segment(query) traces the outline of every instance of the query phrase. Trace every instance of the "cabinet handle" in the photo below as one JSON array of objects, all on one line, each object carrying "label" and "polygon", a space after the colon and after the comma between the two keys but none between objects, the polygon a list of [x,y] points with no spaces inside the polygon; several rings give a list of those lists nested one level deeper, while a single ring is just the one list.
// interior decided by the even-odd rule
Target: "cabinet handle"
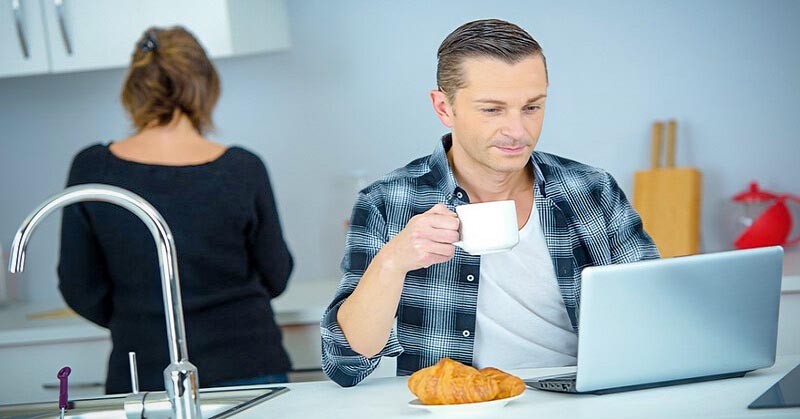
[{"label": "cabinet handle", "polygon": [[19,0],[12,0],[12,7],[15,20],[17,34],[20,45],[24,58],[27,59],[29,58],[29,52],[27,42],[23,31],[22,22],[22,13]]},{"label": "cabinet handle", "polygon": [[[105,386],[105,384],[101,382],[69,382],[69,389],[82,389],[101,388]],[[58,390],[60,387],[59,383],[43,383],[42,388],[46,390]]]},{"label": "cabinet handle", "polygon": [[60,31],[65,48],[68,55],[72,55],[72,49],[70,40],[66,30],[66,27],[64,19],[64,15],[63,8],[64,10],[63,0],[54,0],[54,4],[56,9],[59,25]]}]

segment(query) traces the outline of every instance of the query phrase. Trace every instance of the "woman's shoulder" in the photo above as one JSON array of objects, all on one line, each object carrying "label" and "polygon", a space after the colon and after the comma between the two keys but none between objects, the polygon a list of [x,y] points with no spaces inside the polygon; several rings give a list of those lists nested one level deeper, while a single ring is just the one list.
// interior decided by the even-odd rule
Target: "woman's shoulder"
[{"label": "woman's shoulder", "polygon": [[266,171],[266,165],[264,161],[257,153],[238,145],[234,145],[229,147],[225,154],[229,164],[243,171]]},{"label": "woman's shoulder", "polygon": [[108,146],[100,143],[96,143],[88,146],[79,151],[73,158],[68,177],[68,185],[72,185],[92,182],[96,182],[99,174],[105,172],[106,163],[108,156]]},{"label": "woman's shoulder", "polygon": [[108,144],[96,143],[79,150],[73,158],[71,167],[72,171],[81,171],[98,167],[100,162],[107,161],[109,154]]},{"label": "woman's shoulder", "polygon": [[256,163],[262,161],[259,155],[249,149],[239,145],[232,145],[228,147],[227,154],[240,162]]},{"label": "woman's shoulder", "polygon": [[95,143],[84,148],[77,153],[76,154],[73,159],[73,166],[77,163],[86,164],[90,164],[98,160],[107,158],[109,152],[107,144]]}]

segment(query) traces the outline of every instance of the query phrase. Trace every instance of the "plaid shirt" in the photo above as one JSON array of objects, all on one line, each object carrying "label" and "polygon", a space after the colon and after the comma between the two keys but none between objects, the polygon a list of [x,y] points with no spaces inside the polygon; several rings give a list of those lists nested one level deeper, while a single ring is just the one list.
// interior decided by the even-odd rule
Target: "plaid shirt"
[{"label": "plaid shirt", "polygon": [[[432,155],[420,158],[393,172],[361,191],[354,207],[341,268],[344,274],[334,299],[323,315],[321,326],[323,370],[332,380],[343,386],[354,386],[375,369],[383,356],[397,357],[397,375],[407,375],[447,357],[471,365],[472,361],[481,257],[469,255],[458,247],[451,261],[409,272],[406,276],[396,316],[397,324],[382,352],[369,359],[352,350],[337,322],[337,312],[342,303],[354,290],[369,264],[383,246],[401,231],[412,217],[428,210],[437,203],[443,203],[451,210],[470,201],[466,192],[458,186],[449,165],[446,153],[453,142],[449,134],[444,136]],[[660,257],[654,243],[643,229],[641,220],[613,178],[605,171],[553,155],[536,151],[531,158],[534,170],[534,202],[556,273],[558,284],[573,328],[577,333],[580,301],[580,272],[586,266],[624,263]]]}]

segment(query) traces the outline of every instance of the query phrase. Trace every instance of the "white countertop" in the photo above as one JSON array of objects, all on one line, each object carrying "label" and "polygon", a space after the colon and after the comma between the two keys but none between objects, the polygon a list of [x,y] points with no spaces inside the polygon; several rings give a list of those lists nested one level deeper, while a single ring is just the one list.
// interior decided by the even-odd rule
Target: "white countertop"
[{"label": "white countertop", "polygon": [[[748,410],[747,406],[800,362],[800,356],[779,357],[773,368],[751,372],[744,377],[603,395],[580,395],[547,392],[529,389],[522,397],[495,411],[490,417],[537,419],[570,417],[579,418],[756,418],[800,418],[800,408]],[[365,419],[380,418],[404,418],[408,417],[435,418],[440,416],[408,407],[408,402],[416,398],[407,390],[407,377],[369,378],[352,388],[342,388],[330,381],[322,382],[288,384],[290,391],[236,415],[236,419],[287,418]],[[519,370],[511,372],[525,379],[573,371],[575,367]]]},{"label": "white countertop", "polygon": [[[29,320],[28,315],[65,308],[57,303],[36,303],[14,302],[0,308],[0,347],[44,342],[106,339],[110,337],[108,330],[95,325],[79,316]],[[323,312],[332,299],[339,282],[338,278],[333,280],[290,281],[288,288],[282,295],[272,301],[272,305],[278,325],[285,326],[319,324]]]}]

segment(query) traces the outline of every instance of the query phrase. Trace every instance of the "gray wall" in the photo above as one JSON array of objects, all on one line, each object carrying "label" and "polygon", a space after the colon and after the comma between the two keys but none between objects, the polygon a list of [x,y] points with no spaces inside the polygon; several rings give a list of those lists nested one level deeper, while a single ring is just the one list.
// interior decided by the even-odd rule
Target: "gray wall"
[{"label": "gray wall", "polygon": [[[265,159],[271,172],[286,235],[296,257],[298,281],[338,276],[344,228],[359,178],[372,179],[431,150],[444,130],[429,106],[428,91],[435,85],[435,52],[443,37],[460,24],[476,18],[495,17],[510,20],[529,30],[544,46],[551,76],[546,122],[538,148],[611,170],[627,193],[631,193],[633,172],[647,166],[650,121],[675,117],[679,122],[678,164],[700,167],[704,175],[703,218],[703,249],[710,252],[731,247],[724,221],[727,199],[754,178],[772,190],[800,193],[800,143],[795,106],[800,96],[800,55],[796,54],[800,33],[800,1],[613,1],[609,2],[475,1],[288,1],[293,48],[288,52],[218,61],[223,81],[223,96],[215,114],[218,141],[250,147]],[[19,221],[46,196],[62,189],[71,156],[87,144],[122,138],[131,133],[117,98],[123,75],[122,69],[62,75],[0,79],[0,241],[7,248]],[[55,272],[59,217],[53,217],[37,234],[30,247],[25,296],[33,300],[57,300]]]}]

